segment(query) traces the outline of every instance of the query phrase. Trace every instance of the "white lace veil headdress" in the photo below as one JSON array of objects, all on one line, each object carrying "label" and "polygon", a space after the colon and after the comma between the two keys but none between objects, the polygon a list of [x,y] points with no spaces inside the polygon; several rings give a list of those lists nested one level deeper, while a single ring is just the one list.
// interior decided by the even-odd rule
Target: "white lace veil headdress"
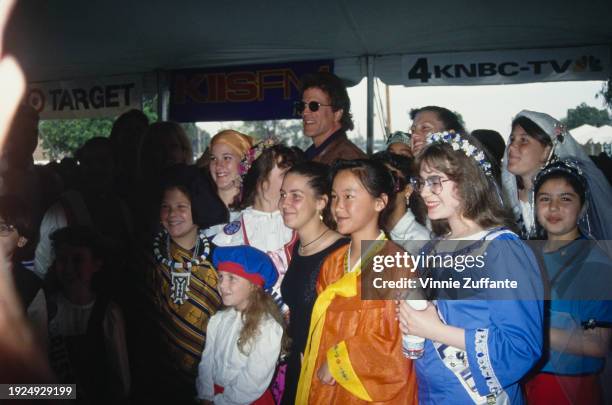
[{"label": "white lace veil headdress", "polygon": [[[612,204],[612,190],[605,176],[595,165],[583,149],[570,134],[562,123],[545,113],[523,110],[514,118],[523,117],[527,118],[536,124],[550,137],[552,144],[551,152],[543,167],[557,159],[573,158],[579,162],[589,186],[588,217],[588,229],[582,229],[583,233],[592,238],[600,240],[612,240],[612,211],[606,209],[606,205]],[[521,208],[518,197],[518,189],[515,175],[508,171],[508,146],[507,144],[502,165],[502,185],[506,200],[510,205],[514,215],[521,225],[525,225],[526,221],[523,221]],[[523,229],[523,237],[529,239],[537,237],[533,208],[530,213],[532,216],[530,229]],[[534,201],[533,189],[529,194],[529,203],[532,208]]]}]

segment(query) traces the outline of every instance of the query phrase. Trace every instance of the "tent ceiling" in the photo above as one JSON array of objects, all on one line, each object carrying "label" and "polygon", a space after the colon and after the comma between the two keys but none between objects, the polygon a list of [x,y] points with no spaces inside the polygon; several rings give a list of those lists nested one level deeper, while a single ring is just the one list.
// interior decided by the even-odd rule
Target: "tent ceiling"
[{"label": "tent ceiling", "polygon": [[78,0],[19,0],[6,37],[6,48],[20,59],[30,82],[150,71],[161,69],[213,66],[373,55],[577,46],[583,45],[612,44],[612,0],[597,0],[582,2],[571,0],[516,0],[509,2],[439,0],[435,1],[380,0],[376,2],[368,0],[309,1],[273,0],[257,2],[243,0],[223,1],[187,0],[174,2],[158,0],[107,0],[94,2]]}]

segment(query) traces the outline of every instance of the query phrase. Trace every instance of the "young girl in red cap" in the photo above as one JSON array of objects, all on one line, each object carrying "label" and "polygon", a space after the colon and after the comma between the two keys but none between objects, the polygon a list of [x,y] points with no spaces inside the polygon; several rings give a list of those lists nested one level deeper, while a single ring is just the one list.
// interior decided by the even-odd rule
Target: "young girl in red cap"
[{"label": "young girl in red cap", "polygon": [[288,342],[279,308],[267,291],[277,282],[278,274],[270,258],[264,253],[249,246],[215,248],[213,256],[214,265],[219,274],[219,289],[225,309],[216,313],[209,321],[206,333],[207,339],[198,370],[196,385],[198,397],[203,404],[275,404],[272,393],[268,388],[272,380],[280,354],[285,352]]}]

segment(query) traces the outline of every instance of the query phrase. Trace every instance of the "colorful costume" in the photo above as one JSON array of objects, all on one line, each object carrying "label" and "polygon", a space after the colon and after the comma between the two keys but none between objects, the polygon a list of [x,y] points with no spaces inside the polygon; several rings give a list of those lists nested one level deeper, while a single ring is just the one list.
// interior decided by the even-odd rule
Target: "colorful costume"
[{"label": "colorful costume", "polygon": [[[402,355],[402,337],[396,317],[396,304],[392,301],[367,301],[361,299],[361,262],[351,272],[345,272],[349,247],[345,246],[331,253],[322,266],[317,287],[319,294],[313,310],[308,340],[302,366],[295,404],[357,404],[371,402],[386,404],[417,404],[416,381],[412,363]],[[317,371],[326,360],[331,373],[336,381],[335,385],[325,385],[317,378]],[[373,253],[381,249],[385,242],[379,240],[374,244]],[[371,251],[363,256],[368,257]]]},{"label": "colorful costume", "polygon": [[[190,390],[194,389],[198,365],[205,342],[208,321],[221,305],[221,299],[217,290],[218,274],[207,258],[198,265],[193,265],[190,269],[170,267],[160,262],[150,274],[149,291],[155,309],[153,320],[158,328],[161,326],[159,362],[167,374],[163,377],[168,387],[176,385]],[[169,239],[168,244],[168,252],[164,252],[163,256],[177,263],[191,262],[196,254],[182,248]],[[176,395],[186,394],[182,392]]]},{"label": "colorful costume", "polygon": [[[609,288],[612,283],[612,268],[609,257],[596,246],[596,242],[581,238],[553,252],[543,254],[550,285],[551,297],[550,308],[547,314],[552,328],[560,329],[567,333],[580,333],[584,324],[592,321],[612,323],[612,302],[610,298]],[[571,404],[603,403],[601,396],[601,387],[598,381],[598,374],[604,366],[604,359],[600,358],[576,355],[558,350],[550,349],[545,355],[546,361],[539,374],[527,384],[527,396],[530,403]]]},{"label": "colorful costume", "polygon": [[[234,309],[230,308],[219,312],[212,317],[208,325],[206,346],[202,356],[199,368],[198,378],[196,382],[198,398],[212,401],[216,404],[249,404],[255,401],[265,393],[273,401],[271,393],[267,391],[273,376],[279,356],[283,329],[273,318],[267,316],[263,319],[259,327],[259,333],[249,346],[251,351],[246,355],[240,351],[237,344],[240,333],[244,325],[242,314]],[[216,391],[215,386],[224,388]]]},{"label": "colorful costume", "polygon": [[[424,404],[456,403],[497,404],[519,404],[523,402],[518,382],[537,362],[542,352],[543,307],[541,300],[543,289],[535,256],[514,233],[503,229],[494,229],[473,235],[461,255],[482,255],[486,258],[484,268],[463,269],[434,269],[433,275],[443,280],[451,275],[461,280],[466,276],[516,280],[519,286],[517,290],[485,289],[477,291],[479,299],[444,299],[436,302],[439,315],[445,324],[464,329],[466,351],[438,342],[426,340],[424,357],[415,361],[418,378],[419,402]],[[424,252],[431,252],[437,242],[433,241],[424,248]],[[441,256],[458,254],[441,249]],[[486,245],[485,241],[494,241]]]},{"label": "colorful costume", "polygon": [[[280,313],[274,314],[267,312],[262,315],[256,326],[257,330],[248,337],[246,341],[240,341],[247,314],[231,307],[216,314],[211,318],[207,330],[207,341],[198,370],[197,386],[198,398],[211,401],[218,405],[226,404],[231,405],[245,404],[274,405],[275,401],[269,386],[273,376],[280,353],[283,334],[283,328],[274,317],[280,317]],[[215,250],[213,260],[215,267],[222,273],[229,273],[246,280],[258,288],[268,290],[276,281],[278,276],[271,260],[266,254],[255,248],[245,245],[236,247],[222,247]],[[250,305],[254,305],[249,298],[244,312],[251,310]]]},{"label": "colorful costume", "polygon": [[288,313],[288,308],[281,299],[280,286],[288,267],[295,242],[298,240],[297,233],[285,226],[280,211],[269,213],[256,210],[251,207],[244,209],[236,220],[224,226],[223,231],[214,236],[213,243],[219,246],[231,246],[248,245],[267,253],[272,260],[278,273],[278,280],[270,292],[284,314]]}]

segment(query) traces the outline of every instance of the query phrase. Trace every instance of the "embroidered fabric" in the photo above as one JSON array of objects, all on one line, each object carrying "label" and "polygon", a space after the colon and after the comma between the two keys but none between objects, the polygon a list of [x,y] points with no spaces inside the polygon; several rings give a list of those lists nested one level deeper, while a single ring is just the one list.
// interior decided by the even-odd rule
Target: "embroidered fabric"
[{"label": "embroidered fabric", "polygon": [[492,394],[498,395],[504,390],[495,375],[489,356],[487,340],[488,342],[488,329],[479,329],[476,330],[475,337],[475,348],[478,359],[478,366]]}]

